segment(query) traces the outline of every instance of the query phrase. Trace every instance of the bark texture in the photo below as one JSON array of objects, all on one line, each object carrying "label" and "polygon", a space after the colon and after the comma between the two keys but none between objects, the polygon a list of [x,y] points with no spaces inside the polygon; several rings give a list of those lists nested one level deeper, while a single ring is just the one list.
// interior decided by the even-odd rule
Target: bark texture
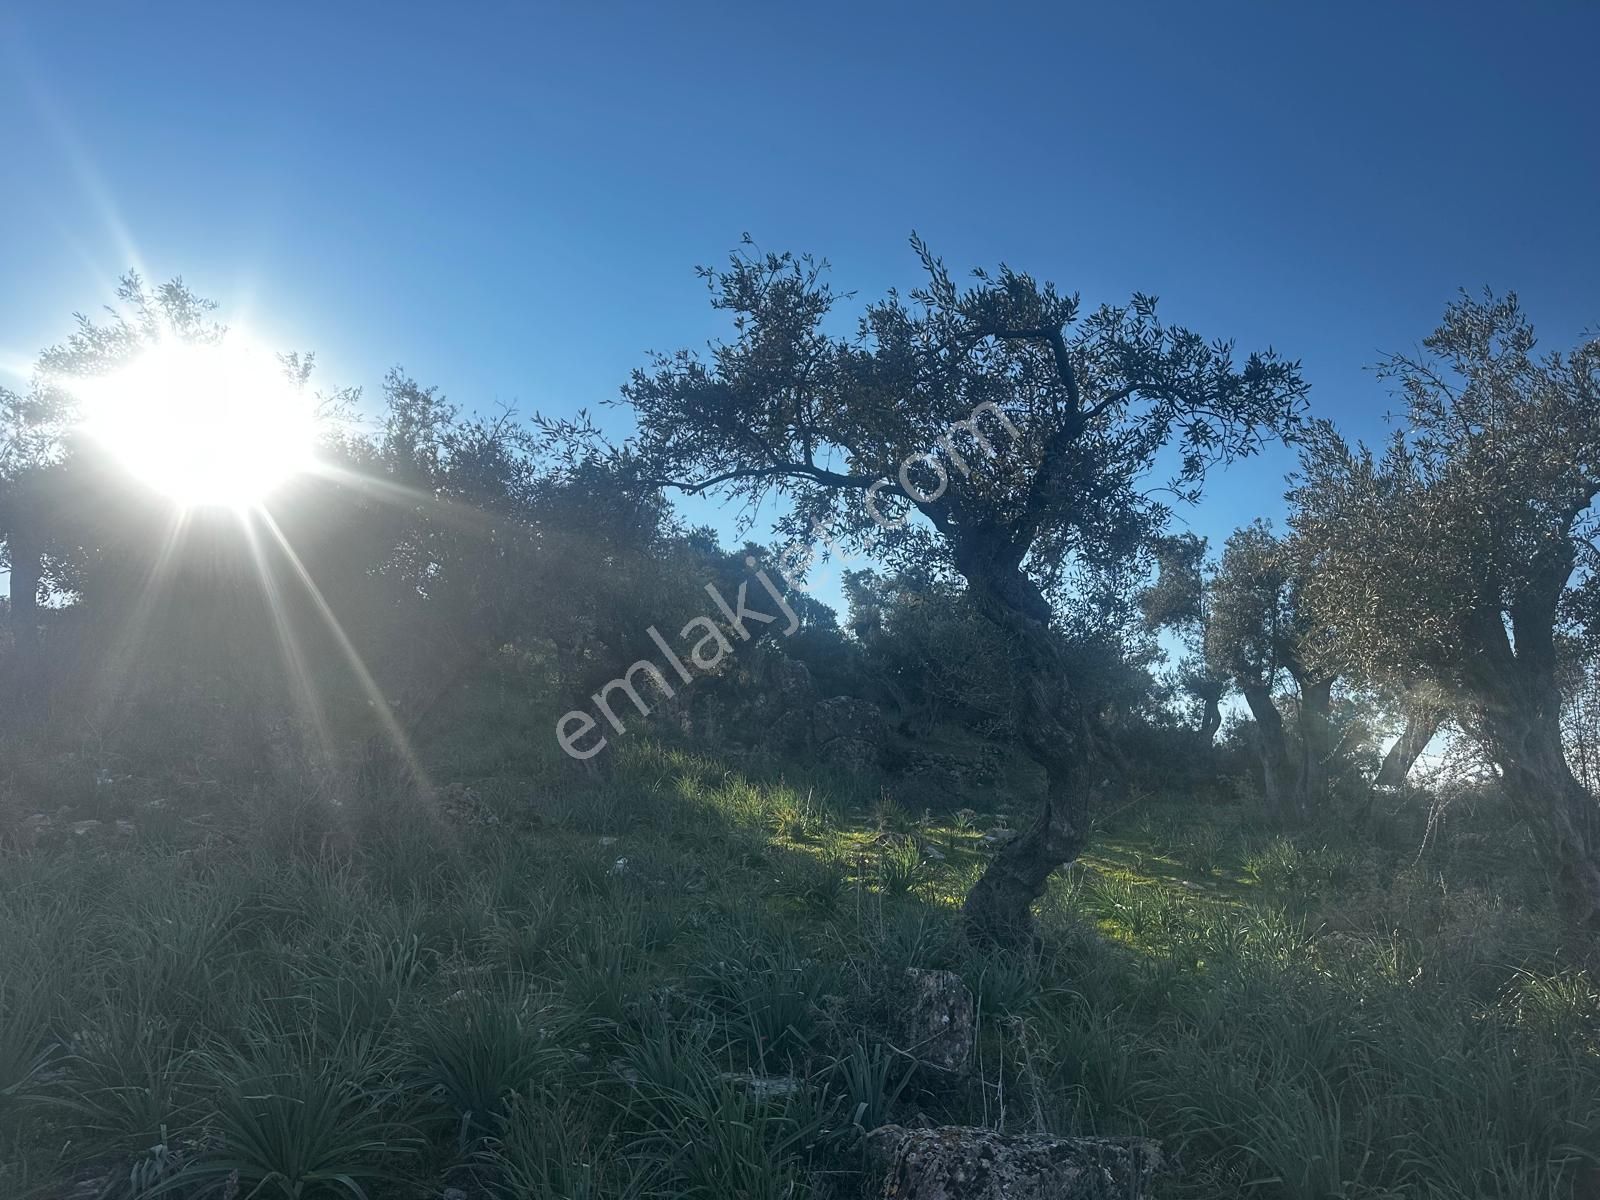
[{"label": "bark texture", "polygon": [[1506,794],[1529,823],[1550,870],[1555,898],[1576,948],[1587,957],[1595,954],[1600,931],[1600,805],[1573,773],[1566,758],[1560,720],[1562,698],[1554,633],[1559,599],[1574,566],[1574,554],[1569,543],[1552,552],[1520,592],[1510,610],[1510,633],[1497,605],[1483,604],[1465,628],[1466,641],[1473,648],[1461,681],[1476,703],[1479,736],[1500,773]]},{"label": "bark texture", "polygon": [[1267,687],[1252,683],[1241,687],[1254,719],[1255,731],[1263,772],[1263,793],[1267,820],[1279,825],[1292,825],[1298,822],[1292,763],[1288,752],[1282,717]]},{"label": "bark texture", "polygon": [[1437,732],[1444,718],[1444,709],[1428,705],[1408,712],[1403,732],[1388,750],[1374,780],[1374,787],[1396,789],[1402,787],[1412,768]]},{"label": "bark texture", "polygon": [[1216,734],[1221,729],[1222,719],[1220,711],[1220,693],[1208,693],[1202,697],[1205,706],[1202,721],[1198,730],[1198,735],[1201,745],[1209,749],[1214,743]]},{"label": "bark texture", "polygon": [[1050,627],[1050,604],[1016,564],[1009,571],[983,570],[978,562],[961,564],[982,612],[1009,635],[1018,655],[1023,696],[1017,729],[1019,740],[1046,773],[1046,791],[1035,819],[1018,837],[1001,847],[969,894],[962,911],[969,936],[981,945],[1019,946],[1032,939],[1031,903],[1043,894],[1052,873],[1077,857],[1087,840],[1088,824],[1085,801],[1088,741],[1081,712],[1071,691],[1060,645]]},{"label": "bark texture", "polygon": [[1334,681],[1332,677],[1316,677],[1302,671],[1293,673],[1299,692],[1299,729],[1301,748],[1301,759],[1296,798],[1297,819],[1304,820],[1324,807],[1328,794],[1328,769],[1333,753],[1332,723],[1330,719],[1331,697]]}]

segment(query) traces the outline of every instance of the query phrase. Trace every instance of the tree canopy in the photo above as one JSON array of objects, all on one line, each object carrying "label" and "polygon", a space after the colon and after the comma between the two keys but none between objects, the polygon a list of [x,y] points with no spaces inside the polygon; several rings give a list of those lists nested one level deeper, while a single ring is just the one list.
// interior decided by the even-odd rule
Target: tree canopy
[{"label": "tree canopy", "polygon": [[1461,295],[1416,356],[1392,356],[1381,366],[1406,406],[1384,454],[1350,446],[1329,426],[1318,427],[1292,495],[1296,534],[1316,550],[1320,567],[1308,581],[1311,604],[1344,660],[1370,678],[1432,683],[1467,732],[1479,740],[1546,845],[1573,925],[1600,927],[1600,825],[1592,798],[1576,783],[1564,758],[1560,728],[1563,613],[1597,560],[1594,502],[1600,495],[1600,340],[1587,339],[1570,353],[1537,354],[1534,331],[1514,297]]},{"label": "tree canopy", "polygon": [[[960,576],[979,611],[1008,631],[1026,687],[1018,737],[1050,775],[1052,796],[1027,834],[1008,847],[968,901],[969,916],[978,926],[1019,928],[1053,868],[1074,856],[1086,833],[1080,772],[1092,740],[1062,652],[1050,597],[1073,563],[1106,566],[1136,555],[1165,524],[1168,498],[1194,500],[1209,468],[1299,431],[1307,389],[1296,363],[1262,350],[1237,361],[1232,345],[1165,322],[1152,295],[1087,311],[1078,297],[1007,266],[973,273],[972,285],[962,289],[924,243],[912,237],[926,280],[905,296],[894,292],[863,307],[852,333],[842,333],[824,263],[806,256],[758,252],[748,241],[723,268],[702,270],[714,307],[730,316],[733,336],[704,357],[686,350],[658,356],[623,389],[639,428],[626,453],[652,483],[693,492],[715,490],[753,504],[777,489],[793,503],[791,526],[871,541],[891,561]],[[1150,477],[1165,454],[1174,465],[1164,485]]]}]

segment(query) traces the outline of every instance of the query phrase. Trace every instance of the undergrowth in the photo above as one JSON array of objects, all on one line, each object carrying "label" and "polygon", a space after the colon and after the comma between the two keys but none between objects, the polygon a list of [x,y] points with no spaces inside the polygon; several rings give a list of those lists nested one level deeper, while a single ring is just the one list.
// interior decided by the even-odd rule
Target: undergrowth
[{"label": "undergrowth", "polygon": [[[985,861],[979,813],[911,815],[846,779],[778,773],[638,741],[620,748],[610,777],[469,775],[470,754],[453,760],[477,806],[462,820],[435,799],[364,796],[344,805],[266,793],[234,808],[171,812],[128,837],[67,836],[61,844],[4,850],[0,878],[0,1195],[201,1196],[433,1196],[450,1187],[509,1200],[862,1195],[862,1135],[889,1121],[993,1124],[1014,1132],[1141,1134],[1160,1138],[1185,1164],[1163,1193],[1175,1197],[1573,1197],[1600,1158],[1600,1001],[1593,978],[1563,962],[1538,917],[1538,877],[1509,859],[1484,869],[1495,813],[1424,846],[1401,830],[1262,836],[1239,807],[1143,803],[1120,817],[1041,903],[1039,947],[1031,954],[980,953],[962,942],[955,902]],[[957,1083],[918,1069],[895,1045],[894,986],[908,966],[958,970],[976,997],[980,1025],[974,1077]]]}]

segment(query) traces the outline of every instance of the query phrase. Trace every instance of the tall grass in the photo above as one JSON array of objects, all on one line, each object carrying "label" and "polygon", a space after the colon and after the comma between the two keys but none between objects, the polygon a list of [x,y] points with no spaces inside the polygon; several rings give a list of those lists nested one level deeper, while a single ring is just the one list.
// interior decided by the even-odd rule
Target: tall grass
[{"label": "tall grass", "polygon": [[[1426,850],[1327,830],[1299,839],[1254,837],[1240,818],[1203,814],[1210,833],[1188,838],[1183,808],[1130,816],[1124,857],[1064,877],[1041,906],[1041,944],[1032,954],[987,954],[965,947],[953,898],[983,865],[970,818],[951,819],[942,863],[928,863],[920,826],[821,775],[749,771],[638,740],[604,782],[480,790],[499,824],[457,827],[414,798],[356,837],[339,812],[310,813],[291,797],[294,839],[256,837],[274,822],[271,795],[229,818],[228,834],[0,851],[0,1196],[44,1197],[74,1186],[117,1200],[159,1195],[411,1197],[451,1187],[507,1199],[847,1195],[860,1188],[860,1134],[888,1121],[983,1122],[1056,1132],[1146,1133],[1181,1151],[1186,1167],[1172,1197],[1568,1197],[1600,1155],[1600,998],[1592,976],[1560,960],[1514,866],[1440,842]],[[898,1050],[894,988],[907,966],[958,970],[978,1001],[978,1074],[964,1085],[930,1077]]]}]

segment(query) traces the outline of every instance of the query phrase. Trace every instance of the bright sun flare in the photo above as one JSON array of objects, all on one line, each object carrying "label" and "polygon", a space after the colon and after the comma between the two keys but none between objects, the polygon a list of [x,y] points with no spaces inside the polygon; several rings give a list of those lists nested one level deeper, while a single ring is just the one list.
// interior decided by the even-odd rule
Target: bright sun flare
[{"label": "bright sun flare", "polygon": [[314,442],[314,416],[307,396],[287,378],[274,357],[245,344],[226,340],[215,344],[160,343],[109,375],[83,381],[74,388],[83,402],[85,427],[137,477],[185,506],[247,507],[258,502],[283,481],[309,466]]}]

